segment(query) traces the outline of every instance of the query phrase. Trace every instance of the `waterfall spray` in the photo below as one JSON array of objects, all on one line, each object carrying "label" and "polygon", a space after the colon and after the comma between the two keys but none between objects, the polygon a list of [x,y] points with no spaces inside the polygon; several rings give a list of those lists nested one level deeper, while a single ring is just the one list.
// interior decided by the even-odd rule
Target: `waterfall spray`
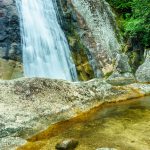
[{"label": "waterfall spray", "polygon": [[64,34],[58,22],[56,14],[56,5],[54,5],[53,0],[16,0],[16,4],[19,12],[20,18],[21,34],[22,40],[23,58],[24,72],[25,76],[30,77],[45,77],[55,79],[63,79],[73,81],[77,80],[77,75],[75,66],[71,57],[71,52],[70,52],[68,44]]}]

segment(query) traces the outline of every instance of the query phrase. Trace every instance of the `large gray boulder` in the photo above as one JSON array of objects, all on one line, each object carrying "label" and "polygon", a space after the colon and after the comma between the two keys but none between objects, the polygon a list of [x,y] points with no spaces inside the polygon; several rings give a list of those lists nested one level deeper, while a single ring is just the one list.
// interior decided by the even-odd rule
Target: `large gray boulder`
[{"label": "large gray boulder", "polygon": [[136,97],[142,96],[145,94],[150,94],[150,85],[138,84],[134,84],[126,86],[118,87],[120,86],[113,86],[105,81],[104,80],[96,79],[86,82],[74,83],[61,80],[56,80],[33,78],[23,78],[15,80],[7,81],[0,80],[0,150],[6,150],[14,149],[18,146],[22,144],[26,141],[25,139],[29,138],[39,132],[46,129],[50,124],[65,120],[76,116],[83,112],[89,111],[92,108],[98,106],[103,103],[108,102],[115,102],[120,100],[124,100]]},{"label": "large gray boulder", "polygon": [[145,61],[138,69],[136,72],[136,77],[137,81],[142,82],[148,82],[149,84],[150,80],[150,50],[147,54]]}]

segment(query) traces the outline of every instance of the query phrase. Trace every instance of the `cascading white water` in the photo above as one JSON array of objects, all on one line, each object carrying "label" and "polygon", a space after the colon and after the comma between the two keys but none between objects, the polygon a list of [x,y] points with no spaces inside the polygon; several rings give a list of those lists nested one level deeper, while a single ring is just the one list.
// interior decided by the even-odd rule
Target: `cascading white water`
[{"label": "cascading white water", "polygon": [[53,0],[16,0],[16,4],[19,12],[20,17],[21,31],[22,40],[23,54],[24,74],[28,77],[46,77],[56,79],[74,80],[73,81],[77,80],[77,76],[76,69],[71,57],[71,52],[70,52],[68,44],[64,34],[59,24],[57,19],[55,6],[53,2]]}]

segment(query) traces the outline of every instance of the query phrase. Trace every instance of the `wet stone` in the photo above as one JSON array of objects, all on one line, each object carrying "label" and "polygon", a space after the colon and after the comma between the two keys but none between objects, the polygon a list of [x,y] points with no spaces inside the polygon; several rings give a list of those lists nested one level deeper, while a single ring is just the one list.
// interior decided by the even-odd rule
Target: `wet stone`
[{"label": "wet stone", "polygon": [[78,146],[79,142],[77,140],[73,139],[69,139],[65,140],[57,144],[55,147],[57,150],[73,150]]}]

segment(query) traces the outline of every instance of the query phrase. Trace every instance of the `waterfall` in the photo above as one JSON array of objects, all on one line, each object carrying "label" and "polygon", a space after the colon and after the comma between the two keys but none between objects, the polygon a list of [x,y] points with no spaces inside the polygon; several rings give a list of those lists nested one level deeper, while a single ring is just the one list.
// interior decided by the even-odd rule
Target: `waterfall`
[{"label": "waterfall", "polygon": [[22,40],[23,58],[24,72],[25,76],[30,77],[45,77],[55,79],[63,79],[72,81],[76,81],[77,79],[77,75],[75,66],[71,57],[71,52],[70,52],[68,44],[64,34],[58,22],[57,17],[57,8],[56,3],[54,6],[53,0],[16,0],[16,4],[19,12],[20,18],[21,34]]}]

